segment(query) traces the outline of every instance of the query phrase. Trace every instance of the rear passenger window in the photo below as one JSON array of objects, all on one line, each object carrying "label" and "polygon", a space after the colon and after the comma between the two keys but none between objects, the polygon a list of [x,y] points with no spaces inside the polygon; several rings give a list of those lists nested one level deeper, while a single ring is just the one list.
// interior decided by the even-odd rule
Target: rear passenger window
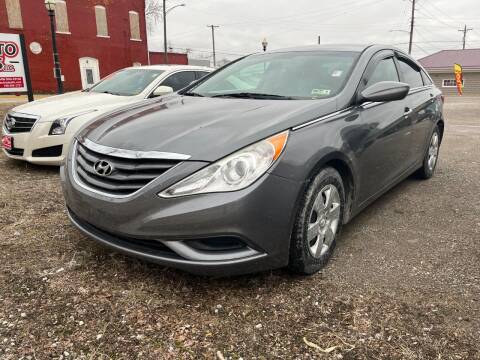
[{"label": "rear passenger window", "polygon": [[387,58],[382,60],[377,64],[375,69],[372,74],[368,80],[367,87],[383,81],[399,81],[399,79],[396,67],[393,58]]},{"label": "rear passenger window", "polygon": [[402,72],[403,76],[405,82],[410,85],[410,88],[415,88],[424,86],[422,76],[420,72],[420,69],[414,67],[402,59],[399,59],[400,71]]}]

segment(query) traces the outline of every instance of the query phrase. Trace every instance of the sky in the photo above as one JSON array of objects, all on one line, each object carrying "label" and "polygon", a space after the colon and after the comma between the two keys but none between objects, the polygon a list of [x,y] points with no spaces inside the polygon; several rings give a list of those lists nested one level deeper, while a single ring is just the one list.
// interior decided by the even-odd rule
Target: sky
[{"label": "sky", "polygon": [[[184,2],[186,6],[173,9],[167,16],[167,26],[168,44],[174,52],[184,52],[188,50],[192,58],[212,58],[211,30],[207,25],[219,25],[215,32],[217,60],[225,58],[232,60],[242,55],[261,51],[264,37],[268,42],[268,49],[277,49],[296,46],[316,44],[320,35],[322,44],[349,43],[380,43],[394,45],[406,51],[408,46],[412,2],[409,0],[221,0],[167,0],[167,8]],[[467,32],[467,48],[480,48],[480,0],[417,0],[415,22],[413,57],[419,58],[443,49],[461,48],[463,34],[457,31],[466,25],[474,30]],[[149,37],[149,49],[161,51],[163,47],[163,25],[161,21],[154,25]]]}]

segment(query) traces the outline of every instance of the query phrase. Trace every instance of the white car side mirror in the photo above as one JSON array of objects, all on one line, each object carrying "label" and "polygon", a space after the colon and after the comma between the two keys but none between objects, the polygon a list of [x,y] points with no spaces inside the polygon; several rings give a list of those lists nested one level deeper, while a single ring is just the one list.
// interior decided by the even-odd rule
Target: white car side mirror
[{"label": "white car side mirror", "polygon": [[155,97],[161,96],[173,93],[174,91],[172,87],[166,86],[159,86],[153,91],[152,96]]}]

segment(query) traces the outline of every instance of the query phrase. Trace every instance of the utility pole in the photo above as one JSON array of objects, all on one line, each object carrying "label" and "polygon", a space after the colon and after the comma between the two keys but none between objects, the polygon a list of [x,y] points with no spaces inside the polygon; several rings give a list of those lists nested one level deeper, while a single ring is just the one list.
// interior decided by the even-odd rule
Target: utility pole
[{"label": "utility pole", "polygon": [[416,0],[412,0],[412,4],[411,19],[410,30],[409,49],[408,53],[411,54],[412,50],[413,36],[414,27],[415,11],[415,6]]},{"label": "utility pole", "polygon": [[207,27],[210,27],[212,32],[212,36],[213,52],[213,66],[215,69],[216,65],[216,58],[215,41],[215,28],[219,28],[219,26],[213,25],[207,25]]},{"label": "utility pole", "polygon": [[162,8],[163,14],[163,18],[164,36],[164,63],[167,64],[168,64],[167,44],[167,33],[166,14],[166,0],[163,0],[163,10]]},{"label": "utility pole", "polygon": [[460,32],[463,32],[463,50],[465,50],[466,46],[466,38],[468,31],[472,31],[474,29],[472,28],[467,28],[467,26],[465,23],[464,29],[457,30]]}]

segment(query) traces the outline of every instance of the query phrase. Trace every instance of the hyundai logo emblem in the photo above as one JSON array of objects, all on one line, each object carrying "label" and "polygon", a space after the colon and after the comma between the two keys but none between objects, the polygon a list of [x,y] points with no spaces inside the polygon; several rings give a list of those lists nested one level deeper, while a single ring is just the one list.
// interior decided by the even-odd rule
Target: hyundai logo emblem
[{"label": "hyundai logo emblem", "polygon": [[16,121],[13,117],[7,116],[5,119],[5,126],[8,131],[9,131],[15,126],[16,122]]},{"label": "hyundai logo emblem", "polygon": [[108,162],[104,160],[99,160],[95,162],[94,167],[95,172],[99,175],[104,176],[108,176],[112,174],[113,170],[113,166]]}]

